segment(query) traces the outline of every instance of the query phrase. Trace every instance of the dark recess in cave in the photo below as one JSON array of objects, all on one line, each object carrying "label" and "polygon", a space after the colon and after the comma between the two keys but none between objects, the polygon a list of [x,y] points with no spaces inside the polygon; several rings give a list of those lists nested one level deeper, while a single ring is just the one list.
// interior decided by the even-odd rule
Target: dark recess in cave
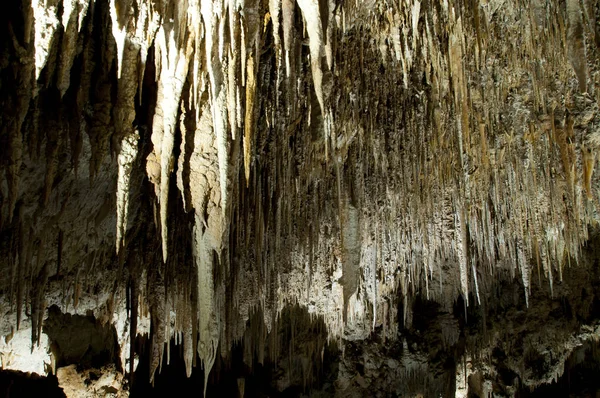
[{"label": "dark recess in cave", "polygon": [[[309,345],[313,338],[320,337],[326,339],[325,328],[322,319],[311,320],[307,310],[296,306],[285,308],[280,317],[276,337],[287,344],[278,347],[277,364],[272,361],[269,354],[274,348],[272,344],[266,344],[263,364],[258,363],[257,355],[252,355],[251,364],[248,364],[248,350],[243,341],[235,344],[229,358],[225,359],[218,355],[215,364],[208,381],[207,397],[238,397],[238,381],[244,380],[244,397],[298,397],[308,395],[317,391],[325,396],[333,396],[334,390],[333,383],[337,375],[341,353],[334,343],[324,345],[322,366],[313,364],[311,375],[305,376],[309,381],[304,384],[301,377],[302,370],[297,368],[303,360],[311,360],[305,356],[310,352]],[[174,339],[170,341],[170,362],[168,366],[165,354],[161,372],[157,370],[153,386],[149,383],[150,341],[147,336],[138,336],[136,343],[136,352],[142,352],[130,392],[131,397],[199,396],[204,388],[204,371],[197,356],[198,365],[193,370],[190,378],[186,378],[183,345],[175,345]],[[262,328],[262,314],[259,310],[248,322],[247,333],[255,327]],[[289,386],[280,391],[277,386],[277,381],[287,378]],[[290,357],[290,344],[294,340],[293,354]],[[291,372],[284,367],[289,364],[295,370]],[[269,334],[265,341],[272,342],[273,336]],[[249,335],[246,343],[255,344]]]},{"label": "dark recess in cave", "polygon": [[539,398],[552,396],[559,397],[596,397],[600,396],[600,358],[600,342],[592,341],[588,341],[573,351],[565,363],[565,372],[556,382],[547,385],[543,385],[532,391],[525,389],[520,396],[524,398]]},{"label": "dark recess in cave", "polygon": [[50,345],[55,358],[57,368],[74,364],[83,369],[90,368],[99,368],[106,364],[113,363],[121,370],[121,365],[119,355],[119,349],[116,331],[112,324],[102,324],[93,315],[83,316],[79,315],[63,314],[57,306],[51,306],[48,310],[48,317],[45,321],[43,329],[50,339]]},{"label": "dark recess in cave", "polygon": [[42,377],[35,374],[26,373],[18,371],[0,370],[0,397],[23,398],[37,397],[58,398],[64,398],[65,395],[59,386],[56,376],[51,375],[47,377]]}]

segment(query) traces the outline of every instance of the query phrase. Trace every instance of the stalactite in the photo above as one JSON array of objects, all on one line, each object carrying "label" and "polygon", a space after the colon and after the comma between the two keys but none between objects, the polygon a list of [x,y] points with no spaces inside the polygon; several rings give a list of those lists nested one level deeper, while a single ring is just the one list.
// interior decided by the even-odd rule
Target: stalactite
[{"label": "stalactite", "polygon": [[284,44],[286,73],[286,75],[289,79],[291,73],[290,52],[292,48],[293,20],[294,16],[295,2],[292,0],[282,0],[281,6],[282,14],[283,40]]},{"label": "stalactite", "polygon": [[[115,40],[117,51],[117,77],[121,80],[123,66],[125,47],[127,40],[127,26],[123,22],[123,14],[119,15],[119,11],[122,13],[130,10],[123,10],[123,6],[119,0],[110,0],[110,13],[112,25],[112,34]],[[117,10],[118,7],[121,10]]]},{"label": "stalactite", "polygon": [[45,312],[45,294],[49,273],[47,263],[45,263],[35,279],[34,285],[34,289],[32,290],[31,307],[32,337],[32,351],[35,344],[39,345],[41,335],[43,320]]},{"label": "stalactite", "polygon": [[129,135],[123,138],[121,145],[121,151],[118,157],[119,172],[118,173],[116,206],[117,204],[117,219],[116,250],[118,255],[120,247],[124,246],[124,239],[127,228],[127,223],[129,203],[129,192],[132,167],[137,156],[138,148],[139,133],[135,130]]},{"label": "stalactite", "polygon": [[185,39],[177,36],[175,29],[165,30],[165,26],[158,30],[157,41],[160,54],[160,67],[156,67],[160,72],[159,84],[161,85],[163,94],[161,107],[162,113],[155,116],[154,129],[152,136],[155,147],[161,149],[156,152],[156,158],[160,165],[160,174],[158,192],[160,208],[160,220],[163,259],[166,263],[168,253],[168,232],[167,217],[170,175],[174,165],[173,149],[177,114],[179,107],[179,102],[188,68],[188,61],[193,50],[193,37],[188,38],[183,51],[179,48],[179,43]]},{"label": "stalactite", "polygon": [[588,75],[586,62],[587,58],[585,52],[585,47],[583,31],[583,26],[582,13],[580,7],[580,3],[574,0],[569,0],[567,3],[567,18],[568,22],[567,37],[567,50],[569,59],[576,73],[579,84],[579,89],[581,93],[587,92],[587,79]]},{"label": "stalactite", "polygon": [[587,147],[582,147],[583,169],[583,176],[584,186],[588,200],[593,198],[592,183],[592,178],[596,160],[596,155],[595,151]]},{"label": "stalactite", "polygon": [[[506,29],[497,21],[516,17],[509,7],[490,10],[489,6],[405,1],[388,8],[378,3],[298,0],[300,15],[293,0],[190,0],[179,3],[146,1],[32,0],[22,38],[11,38],[20,65],[15,80],[25,94],[2,96],[8,112],[19,115],[2,123],[1,141],[7,144],[0,170],[5,182],[0,187],[1,232],[10,231],[10,296],[16,303],[18,328],[24,297],[31,295],[33,339],[37,340],[45,306],[35,289],[43,290],[55,257],[61,276],[75,275],[74,306],[80,304],[79,254],[66,225],[73,213],[90,211],[87,244],[102,253],[106,228],[116,207],[116,248],[122,268],[129,241],[154,207],[162,248],[162,269],[149,260],[150,289],[134,283],[131,290],[130,372],[133,368],[138,318],[151,313],[153,331],[151,375],[162,363],[164,345],[172,336],[183,345],[186,374],[190,376],[197,352],[205,370],[205,388],[220,345],[224,354],[242,334],[247,320],[259,306],[262,325],[255,325],[249,352],[262,363],[267,336],[289,302],[309,308],[311,316],[322,316],[331,337],[371,332],[382,326],[385,338],[393,336],[396,296],[400,294],[405,326],[411,325],[413,299],[419,294],[448,304],[461,295],[468,306],[471,287],[480,305],[495,278],[510,273],[524,288],[526,305],[530,306],[531,259],[553,288],[553,274],[566,279],[565,264],[580,257],[581,247],[589,238],[588,226],[597,221],[594,178],[597,106],[580,92],[595,91],[593,62],[579,2],[568,0],[566,10],[550,7],[541,22],[534,16],[518,19],[517,30]],[[116,166],[116,195],[96,198],[85,205],[54,216],[55,196],[82,183],[62,160],[69,144],[75,168],[80,153],[90,158],[89,175],[114,191],[112,169]],[[175,269],[186,249],[193,252],[194,293],[187,294]],[[31,204],[24,185],[37,182],[37,164],[45,165],[40,209]],[[190,241],[178,247],[186,215],[170,214],[180,193],[194,230],[186,229]],[[153,185],[157,203],[145,205],[145,175]],[[29,235],[40,241],[36,261],[31,261]],[[296,362],[308,384],[312,364]],[[45,242],[65,230],[59,249]],[[322,352],[320,340],[310,344],[311,355]],[[178,192],[168,192],[176,167]],[[46,146],[38,161],[32,148]],[[299,345],[293,333],[289,353]],[[107,262],[101,253],[93,267]],[[83,287],[95,278],[90,269]],[[314,133],[322,121],[323,138]],[[72,112],[65,112],[66,104],[77,104]],[[109,146],[117,161],[108,159]],[[136,216],[135,229],[127,224]],[[136,169],[145,161],[146,171]]]},{"label": "stalactite", "polygon": [[[205,28],[205,49],[207,56],[207,68],[210,81],[210,92],[211,110],[213,118],[213,124],[217,139],[217,143],[221,196],[221,208],[224,213],[227,208],[227,193],[228,157],[227,153],[228,149],[227,139],[228,135],[226,131],[227,124],[226,89],[222,74],[222,64],[217,51],[215,51],[221,38],[217,36],[219,23],[221,17],[218,13],[223,7],[222,1],[213,6],[212,2],[202,1],[201,12]],[[242,60],[245,60],[245,56],[242,52]],[[242,43],[242,49],[245,48],[245,43]]]},{"label": "stalactite", "polygon": [[240,22],[238,13],[235,5],[235,1],[231,1],[228,7],[229,13],[230,41],[230,45],[228,53],[227,72],[227,77],[228,81],[227,88],[227,102],[229,121],[229,126],[231,133],[232,140],[236,140],[238,128],[240,127],[240,123],[239,88],[239,75],[240,41]]},{"label": "stalactite", "polygon": [[[302,12],[309,38],[309,42],[311,67],[315,93],[321,110],[321,115],[325,118],[326,112],[323,88],[323,81],[322,60],[321,56],[323,49],[323,32],[319,4],[318,0],[298,0],[297,2]],[[324,132],[325,147],[327,152],[329,136]]]},{"label": "stalactite", "polygon": [[33,10],[34,24],[35,69],[35,78],[38,79],[42,70],[46,64],[47,59],[55,32],[58,28],[59,22],[57,14],[60,0],[45,1],[37,0],[32,0],[31,6]]},{"label": "stalactite", "polygon": [[19,176],[22,163],[22,152],[23,152],[21,136],[19,129],[20,125],[15,125],[11,131],[9,143],[9,164],[6,175],[7,175],[7,181],[9,189],[8,192],[8,222],[12,221],[13,216],[19,191]]},{"label": "stalactite", "polygon": [[200,338],[198,346],[198,354],[202,361],[204,369],[204,396],[206,396],[206,390],[208,383],[208,377],[212,369],[216,358],[218,343],[219,323],[214,310],[213,271],[212,255],[198,229],[202,222],[197,219],[195,230],[195,249],[196,251],[194,255],[198,272],[198,282],[199,330]]},{"label": "stalactite", "polygon": [[164,283],[158,271],[154,271],[155,275],[151,276],[150,287],[151,291],[149,292],[150,308],[152,323],[152,337],[150,363],[150,371],[149,375],[151,384],[153,384],[156,370],[162,366],[165,344],[165,332],[164,319],[166,311],[164,297]]},{"label": "stalactite", "polygon": [[274,47],[276,56],[276,61],[278,73],[279,73],[281,66],[281,50],[280,21],[280,17],[282,4],[282,0],[269,0],[269,11],[272,23]]},{"label": "stalactite", "polygon": [[184,359],[186,371],[186,375],[188,378],[191,376],[194,359],[195,356],[194,345],[191,340],[195,338],[195,336],[193,333],[194,328],[192,326],[192,318],[190,312],[186,311],[183,316],[184,316],[183,346],[184,354]]},{"label": "stalactite", "polygon": [[[195,210],[192,249],[197,285],[193,287],[193,295],[197,299],[192,299],[191,330],[191,345],[186,343],[184,334],[184,348],[186,352],[187,361],[195,362],[195,353],[197,352],[202,362],[205,373],[205,385],[215,360],[220,332],[220,315],[215,304],[213,264],[213,253],[222,251],[222,242],[225,225],[220,197],[219,174],[220,165],[217,148],[212,145],[218,140],[216,129],[213,128],[213,116],[209,99],[197,105],[202,107],[194,136],[194,151],[190,158],[190,187],[191,205]],[[199,334],[199,340],[195,337]]]},{"label": "stalactite", "polygon": [[16,329],[19,330],[22,313],[22,306],[24,298],[25,268],[27,264],[26,263],[28,257],[26,253],[28,248],[28,243],[25,239],[25,227],[22,213],[22,208],[19,208],[19,218],[18,247],[19,259],[18,270],[15,274],[17,287],[16,294]]},{"label": "stalactite", "polygon": [[248,186],[250,179],[251,156],[252,152],[252,144],[255,119],[254,115],[255,109],[254,99],[256,91],[256,73],[258,70],[258,64],[255,68],[253,55],[251,54],[248,58],[246,65],[247,65],[246,79],[246,109],[244,133],[244,162],[246,182],[246,186]]},{"label": "stalactite", "polygon": [[63,0],[63,12],[61,20],[63,29],[62,44],[58,74],[58,80],[57,85],[60,91],[62,98],[70,86],[70,74],[77,51],[79,34],[83,25],[83,19],[87,14],[90,2],[89,0]]},{"label": "stalactite", "polygon": [[457,214],[456,225],[456,235],[457,255],[459,266],[460,283],[461,293],[467,307],[469,304],[468,275],[467,238],[466,225],[464,211],[463,209],[459,209],[456,213]]}]

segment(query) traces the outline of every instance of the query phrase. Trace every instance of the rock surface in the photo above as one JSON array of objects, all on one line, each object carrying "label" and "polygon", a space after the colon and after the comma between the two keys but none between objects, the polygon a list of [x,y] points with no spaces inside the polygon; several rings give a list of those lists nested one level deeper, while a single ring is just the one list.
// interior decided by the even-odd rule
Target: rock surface
[{"label": "rock surface", "polygon": [[[0,20],[0,202],[0,357],[2,368],[61,376],[75,395],[92,370],[125,376],[114,383],[85,385],[85,395],[106,387],[121,394],[144,379],[151,384],[174,357],[191,377],[200,368],[206,394],[221,388],[216,376],[232,365],[231,383],[238,392],[255,393],[254,381],[270,376],[274,392],[314,389],[315,394],[347,396],[380,395],[514,394],[559,380],[569,355],[579,346],[598,337],[598,181],[594,173],[600,138],[599,3],[589,0],[560,2],[505,0],[441,1],[235,0],[17,0],[6,6]],[[51,324],[59,312],[62,324],[82,322],[93,337],[74,339],[79,358],[67,360]],[[90,362],[108,339],[117,341],[102,364]],[[292,351],[296,329],[309,331]],[[243,345],[244,359],[234,359],[237,345]],[[64,368],[76,360],[86,366]],[[78,353],[87,343],[90,353]]]}]

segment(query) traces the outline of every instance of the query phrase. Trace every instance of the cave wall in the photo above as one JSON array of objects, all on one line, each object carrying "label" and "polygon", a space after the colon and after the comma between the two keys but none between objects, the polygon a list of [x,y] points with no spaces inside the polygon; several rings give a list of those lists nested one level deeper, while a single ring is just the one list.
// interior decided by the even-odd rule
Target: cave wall
[{"label": "cave wall", "polygon": [[[424,1],[229,0],[25,0],[11,2],[0,16],[0,105],[0,324],[2,367],[42,373],[56,372],[44,327],[51,305],[74,316],[92,314],[99,323],[114,326],[122,371],[133,375],[141,357],[148,361],[149,382],[170,359],[171,341],[181,349],[187,376],[198,367],[207,381],[214,364],[227,359],[238,342],[258,347],[281,326],[283,309],[297,305],[323,323],[328,340],[342,348],[357,344],[373,357],[384,356],[380,348],[387,340],[399,348],[392,354],[417,358],[396,367],[418,381],[433,377],[434,359],[403,348],[424,322],[416,312],[425,302],[437,309],[429,329],[441,331],[431,344],[454,347],[470,368],[445,364],[439,392],[481,373],[493,378],[484,342],[492,341],[509,358],[523,353],[505,343],[512,335],[490,335],[482,325],[469,337],[471,317],[493,317],[507,296],[518,317],[510,316],[512,332],[519,334],[517,324],[542,322],[558,296],[572,302],[582,295],[578,287],[564,292],[563,284],[586,282],[587,302],[595,298],[594,282],[572,272],[590,272],[598,205],[598,185],[594,173],[598,134],[598,4],[590,0],[561,2],[505,0]],[[576,323],[560,318],[550,329],[565,332],[550,338],[555,356],[566,359],[572,339],[596,336],[594,312],[585,307]],[[561,368],[561,358],[540,374],[527,373],[527,365],[506,365],[529,387],[550,381]],[[355,366],[341,362],[339,373],[356,371]],[[250,327],[256,314],[262,315],[262,327]],[[142,350],[137,342],[139,335],[149,339]],[[336,391],[355,384],[339,382]]]}]

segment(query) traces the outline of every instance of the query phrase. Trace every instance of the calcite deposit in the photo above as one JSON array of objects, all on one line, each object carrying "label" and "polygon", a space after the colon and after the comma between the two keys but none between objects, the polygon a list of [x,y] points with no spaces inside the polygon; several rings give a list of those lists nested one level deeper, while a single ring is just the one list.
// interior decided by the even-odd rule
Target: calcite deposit
[{"label": "calcite deposit", "polygon": [[[257,395],[262,376],[270,386],[269,394],[322,394],[326,396],[437,396],[509,396],[558,382],[580,346],[591,347],[600,336],[600,287],[597,270],[599,187],[595,166],[600,140],[600,3],[592,0],[380,0],[13,0],[0,13],[0,368],[55,376],[68,396],[131,395],[160,379],[165,367],[182,366],[182,373],[193,381],[197,370],[204,395],[219,394],[224,385],[236,386],[236,394]],[[59,342],[82,322],[93,343],[68,357]]]}]

